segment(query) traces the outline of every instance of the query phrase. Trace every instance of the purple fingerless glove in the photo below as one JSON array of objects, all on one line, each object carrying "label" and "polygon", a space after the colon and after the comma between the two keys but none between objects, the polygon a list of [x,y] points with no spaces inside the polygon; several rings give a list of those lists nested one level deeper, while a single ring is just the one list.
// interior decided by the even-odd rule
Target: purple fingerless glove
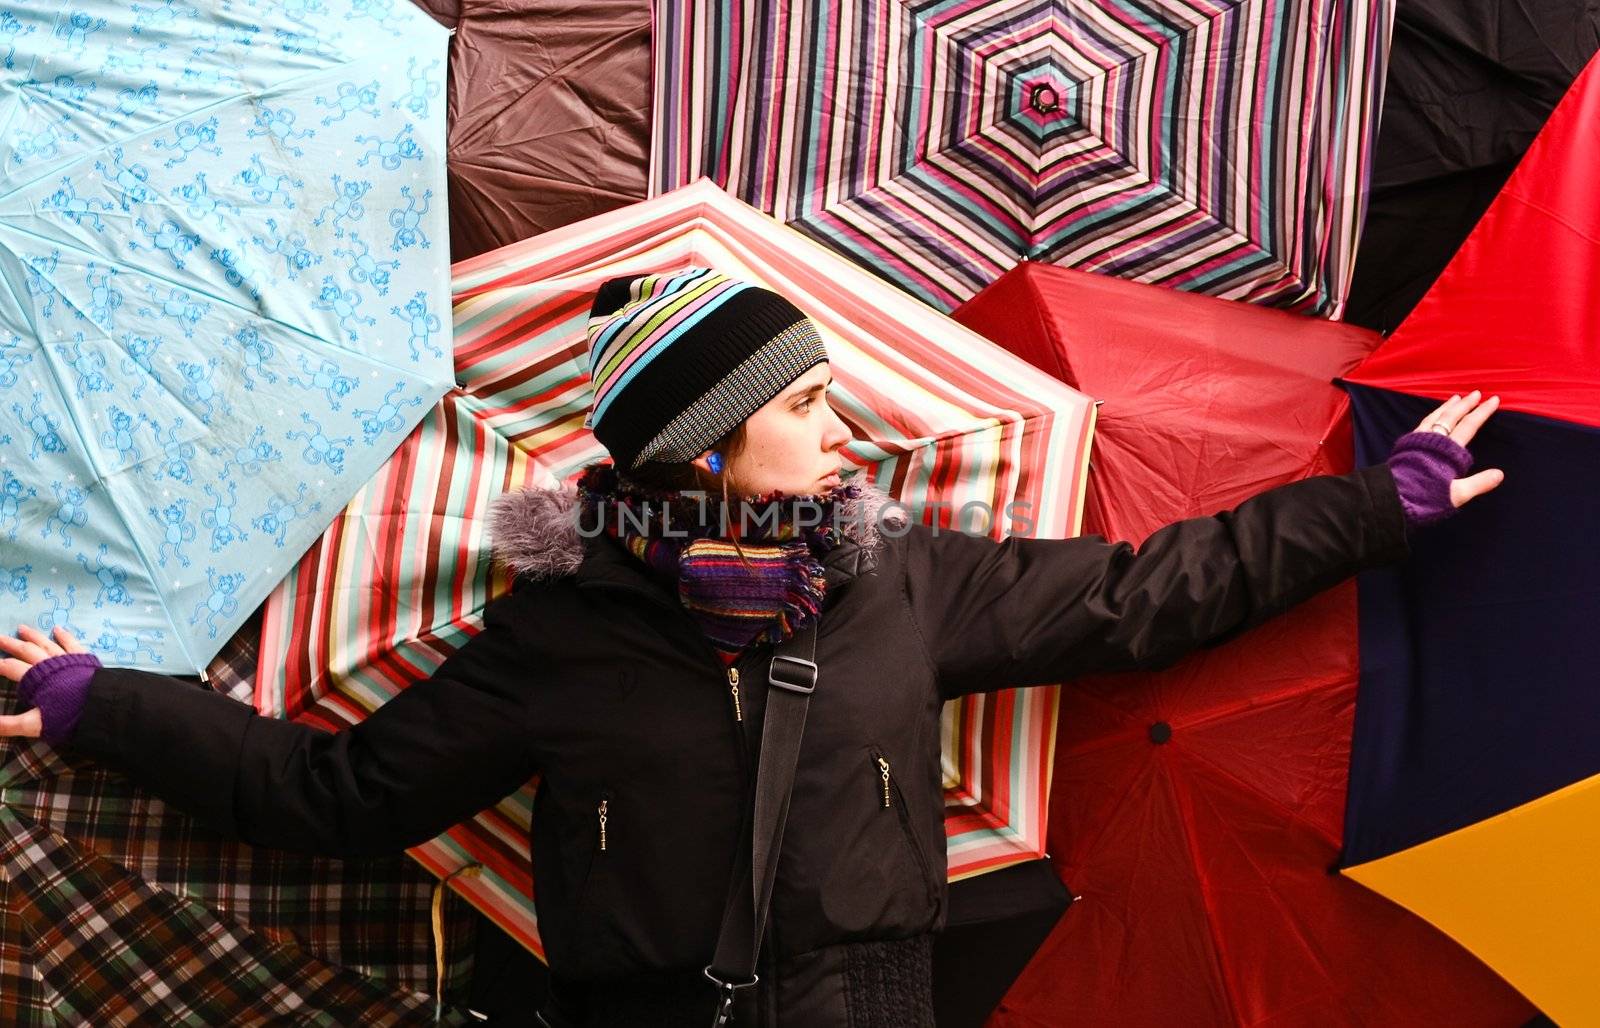
[{"label": "purple fingerless glove", "polygon": [[18,696],[23,710],[37,706],[41,716],[41,737],[55,747],[69,741],[77,725],[87,698],[89,682],[96,670],[103,666],[93,653],[64,653],[46,659],[32,666],[19,683]]},{"label": "purple fingerless glove", "polygon": [[1450,482],[1465,475],[1472,465],[1473,459],[1470,450],[1441,433],[1428,431],[1414,431],[1401,436],[1396,442],[1386,462],[1393,472],[1408,529],[1434,524],[1454,514],[1456,509],[1450,498]]}]

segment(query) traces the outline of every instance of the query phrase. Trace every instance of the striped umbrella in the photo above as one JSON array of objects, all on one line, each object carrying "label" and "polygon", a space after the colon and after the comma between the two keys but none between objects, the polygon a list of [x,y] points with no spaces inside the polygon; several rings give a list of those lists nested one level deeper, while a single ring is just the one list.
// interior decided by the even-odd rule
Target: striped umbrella
[{"label": "striped umbrella", "polygon": [[[951,511],[968,502],[1032,504],[1040,536],[1065,536],[1077,531],[1094,407],[1087,398],[704,181],[465,262],[455,267],[456,385],[269,600],[264,621],[258,710],[332,726],[354,722],[436,666],[481,626],[480,611],[510,583],[487,553],[484,516],[490,499],[512,489],[569,481],[604,452],[582,424],[590,397],[584,328],[593,292],[605,278],[702,264],[768,286],[791,298],[818,323],[831,357],[838,409],[857,437],[846,456],[874,482],[916,511]],[[950,873],[954,879],[1041,855],[1058,700],[1054,688],[976,695],[947,706],[943,724]],[[528,840],[532,784],[493,808],[411,852],[439,875],[477,860],[483,873],[451,883],[517,939],[541,955],[534,913]]]},{"label": "striped umbrella", "polygon": [[656,0],[656,78],[651,189],[664,192],[706,174],[745,200],[945,310],[952,309],[1022,257],[1229,298],[1337,316],[1348,290],[1393,13],[1393,0],[1268,0],[1153,4],[1127,0],[715,0]]}]

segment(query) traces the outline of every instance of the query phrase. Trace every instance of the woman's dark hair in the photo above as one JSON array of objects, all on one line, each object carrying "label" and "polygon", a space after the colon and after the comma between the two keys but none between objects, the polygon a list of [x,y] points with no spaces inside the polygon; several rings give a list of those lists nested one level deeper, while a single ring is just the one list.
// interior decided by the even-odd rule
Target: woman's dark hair
[{"label": "woman's dark hair", "polygon": [[[627,472],[622,476],[644,486],[665,491],[677,491],[703,489],[712,492],[726,492],[726,476],[709,476],[692,462],[663,462],[647,461],[637,468]],[[746,445],[746,423],[742,422],[709,448],[721,454],[725,462],[731,461]]]},{"label": "woman's dark hair", "polygon": [[[729,489],[726,471],[727,463],[742,451],[747,442],[746,423],[741,422],[709,448],[721,454],[724,461],[724,474],[715,476],[709,475],[691,462],[661,462],[647,461],[638,467],[618,476],[650,488],[667,491],[704,490],[710,494],[721,493],[725,511],[730,509]],[[746,569],[751,565],[736,536],[732,541]]]}]

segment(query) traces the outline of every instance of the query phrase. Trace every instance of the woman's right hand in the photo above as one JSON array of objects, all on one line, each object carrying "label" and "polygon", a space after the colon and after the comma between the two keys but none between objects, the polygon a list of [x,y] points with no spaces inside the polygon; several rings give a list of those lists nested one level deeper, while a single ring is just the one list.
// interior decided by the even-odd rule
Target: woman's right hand
[{"label": "woman's right hand", "polygon": [[[34,665],[48,658],[66,653],[89,652],[73,635],[61,626],[57,626],[50,637],[29,625],[19,626],[15,637],[0,634],[0,651],[8,656],[0,660],[0,675],[14,682],[19,682]],[[42,717],[37,707],[16,714],[0,716],[0,736],[39,737],[42,730]]]}]

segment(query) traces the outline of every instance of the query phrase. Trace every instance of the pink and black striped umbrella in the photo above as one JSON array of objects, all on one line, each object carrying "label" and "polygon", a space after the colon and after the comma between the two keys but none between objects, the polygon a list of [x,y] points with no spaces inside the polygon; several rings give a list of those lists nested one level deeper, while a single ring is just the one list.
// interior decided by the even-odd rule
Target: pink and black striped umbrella
[{"label": "pink and black striped umbrella", "polygon": [[1348,291],[1393,14],[1393,0],[739,0],[656,0],[655,83],[651,189],[664,192],[703,176],[942,309],[950,310],[1023,258],[1250,302],[1338,316]]},{"label": "pink and black striped umbrella", "polygon": [[[343,513],[267,603],[257,709],[330,726],[352,723],[433,669],[481,627],[481,610],[510,584],[486,548],[485,519],[490,500],[509,490],[569,481],[605,452],[582,423],[591,398],[585,326],[594,291],[607,278],[703,265],[767,286],[790,298],[817,322],[831,358],[836,404],[856,436],[846,455],[869,479],[916,512],[959,509],[969,502],[1030,504],[1038,536],[1067,536],[1077,532],[1095,408],[1088,398],[711,185],[704,182],[577,223],[459,264],[454,268],[456,385]],[[1043,850],[1057,704],[1055,687],[974,695],[946,707],[943,734],[950,874],[956,878],[1038,857]],[[540,953],[528,842],[533,783],[495,807],[411,852],[440,876],[476,861],[482,872],[450,884],[535,953]]]}]

